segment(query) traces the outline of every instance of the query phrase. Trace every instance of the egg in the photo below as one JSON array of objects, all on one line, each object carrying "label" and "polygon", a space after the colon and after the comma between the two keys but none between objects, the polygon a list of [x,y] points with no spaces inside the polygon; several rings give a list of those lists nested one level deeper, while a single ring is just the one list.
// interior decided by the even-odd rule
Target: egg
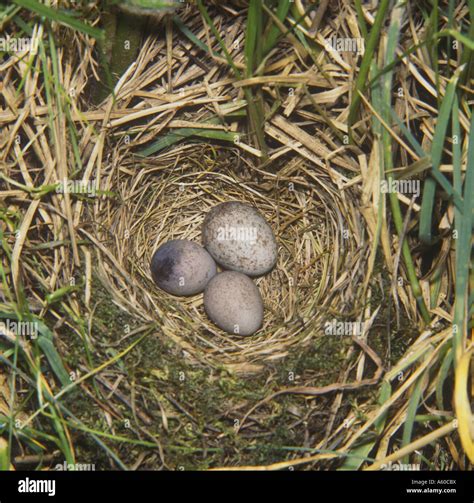
[{"label": "egg", "polygon": [[192,295],[202,292],[211,278],[217,273],[217,267],[215,262],[211,256],[203,247],[196,243],[188,240],[171,240],[160,246],[155,252],[151,261],[151,270],[152,278],[159,287],[165,291],[174,295],[181,295],[185,296]]},{"label": "egg", "polygon": [[258,288],[249,277],[241,273],[233,271],[226,271],[218,274],[210,280],[204,292],[204,308],[208,316],[218,327],[231,334],[246,336],[251,335],[259,329],[263,322],[263,302]]},{"label": "egg", "polygon": [[272,230],[261,214],[251,205],[239,202],[225,202],[214,207],[205,217],[202,228],[202,234],[203,244],[215,260],[224,268],[240,272],[252,276],[257,276],[267,273],[274,267],[277,259],[277,244]]}]

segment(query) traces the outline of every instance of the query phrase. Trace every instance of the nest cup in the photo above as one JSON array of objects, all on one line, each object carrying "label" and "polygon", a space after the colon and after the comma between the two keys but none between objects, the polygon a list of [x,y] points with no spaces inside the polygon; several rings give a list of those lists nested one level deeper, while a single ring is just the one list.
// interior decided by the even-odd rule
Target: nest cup
[{"label": "nest cup", "polygon": [[[240,157],[237,149],[199,145],[189,145],[166,153],[158,157],[138,162],[116,159],[106,168],[105,189],[116,193],[116,198],[100,198],[95,215],[97,238],[102,244],[99,250],[97,269],[99,276],[118,305],[147,322],[156,323],[156,336],[169,338],[181,348],[189,362],[227,368],[236,373],[257,373],[266,362],[284,358],[290,349],[302,350],[316,338],[325,335],[324,324],[333,313],[353,310],[358,274],[363,278],[362,230],[357,220],[350,192],[338,189],[324,170],[300,158],[293,158],[274,161],[275,172],[259,170]],[[174,239],[189,239],[201,244],[201,225],[208,211],[216,205],[228,201],[245,202],[257,208],[273,229],[278,243],[278,258],[275,268],[268,274],[255,279],[263,299],[265,313],[263,327],[253,336],[245,337],[227,334],[214,325],[205,314],[202,294],[186,298],[171,296],[157,287],[151,278],[150,263],[154,251],[164,242]]]}]

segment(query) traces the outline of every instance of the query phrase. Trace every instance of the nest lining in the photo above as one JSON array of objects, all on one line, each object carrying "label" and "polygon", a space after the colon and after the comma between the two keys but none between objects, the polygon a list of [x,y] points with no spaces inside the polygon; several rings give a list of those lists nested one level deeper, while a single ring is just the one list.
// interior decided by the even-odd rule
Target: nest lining
[{"label": "nest lining", "polygon": [[[103,245],[99,251],[99,271],[116,303],[146,320],[156,323],[159,335],[169,337],[182,348],[188,360],[243,373],[260,371],[264,362],[285,357],[290,347],[307,345],[315,338],[323,335],[323,323],[329,312],[340,312],[353,307],[354,292],[348,286],[352,279],[346,269],[351,263],[361,265],[357,242],[363,242],[352,233],[344,234],[344,228],[358,231],[358,225],[344,221],[354,216],[351,200],[333,184],[324,171],[299,159],[291,159],[274,173],[257,170],[240,159],[235,149],[205,145],[188,145],[139,164],[133,161],[112,162],[109,167],[106,190],[113,191],[118,197],[101,199],[95,216],[98,239]],[[279,248],[277,264],[272,272],[255,280],[262,295],[265,311],[263,327],[253,336],[245,337],[229,335],[215,326],[204,313],[202,294],[186,298],[169,295],[158,288],[152,281],[149,266],[152,255],[158,246],[171,239],[189,239],[201,244],[201,225],[206,214],[213,206],[226,201],[239,201],[248,203],[257,208],[270,224],[276,236]]]}]

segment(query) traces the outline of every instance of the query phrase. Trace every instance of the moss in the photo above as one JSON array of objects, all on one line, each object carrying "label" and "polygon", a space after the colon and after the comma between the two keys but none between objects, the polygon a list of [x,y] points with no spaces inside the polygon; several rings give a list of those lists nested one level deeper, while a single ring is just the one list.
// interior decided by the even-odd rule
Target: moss
[{"label": "moss", "polygon": [[[292,394],[280,396],[256,409],[240,431],[236,430],[245,414],[256,404],[278,389],[290,386],[324,386],[341,380],[341,370],[347,367],[347,351],[354,343],[349,336],[323,335],[306,347],[293,350],[283,359],[266,366],[260,375],[240,377],[225,371],[191,364],[183,357],[181,349],[169,340],[151,332],[122,359],[109,367],[108,371],[123,375],[119,390],[130,399],[132,387],[135,391],[135,405],[154,419],[149,426],[137,421],[131,409],[116,398],[111,398],[110,403],[121,418],[111,418],[114,433],[135,440],[140,437],[149,441],[156,437],[163,449],[166,469],[200,470],[223,465],[255,465],[272,463],[301,453],[301,445],[314,445],[324,437],[332,397],[323,395],[311,400]],[[124,338],[124,327],[137,328],[140,322],[114,304],[105,288],[95,278],[93,284],[95,308],[92,323],[92,335],[95,342],[93,359],[97,366],[130,345],[134,338]],[[140,454],[145,453],[141,468],[154,469],[162,466],[158,449],[108,440],[108,444],[126,465],[133,466]],[[88,427],[110,433],[111,429],[97,403],[82,392],[68,406]],[[98,470],[111,467],[107,456],[88,435],[74,431],[74,440],[81,462],[96,462]],[[343,420],[350,407],[356,410],[361,401],[376,401],[376,392],[365,389],[345,394],[343,403],[337,412],[336,424]],[[72,366],[84,365],[84,342],[78,337],[69,337],[67,345],[67,361]],[[387,348],[386,332],[372,330],[369,343],[379,355],[385,355]],[[403,332],[391,341],[391,358],[398,358],[408,341]],[[98,390],[89,380],[88,386],[100,404],[108,393]],[[162,416],[163,410],[167,418],[167,430],[163,425]],[[381,310],[379,318],[386,316],[388,311]],[[379,292],[381,302],[387,292]]]}]

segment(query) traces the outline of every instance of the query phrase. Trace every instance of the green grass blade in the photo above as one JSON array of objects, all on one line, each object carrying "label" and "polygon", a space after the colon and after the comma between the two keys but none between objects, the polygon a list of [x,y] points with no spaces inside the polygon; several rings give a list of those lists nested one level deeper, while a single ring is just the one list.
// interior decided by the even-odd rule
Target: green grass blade
[{"label": "green grass blade", "polygon": [[[462,193],[462,158],[461,147],[462,141],[459,114],[459,103],[456,95],[453,102],[452,119],[452,133],[453,137],[452,148],[453,176],[453,187],[456,192],[460,194]],[[455,205],[454,209],[455,215],[455,219],[459,220],[460,216],[461,216],[459,207]]]},{"label": "green grass blade", "polygon": [[[422,395],[423,391],[423,383],[425,379],[425,375],[423,373],[418,379],[416,383],[413,388],[409,402],[405,421],[404,426],[402,438],[402,447],[408,445],[411,441],[416,415]],[[408,456],[404,457],[402,462],[408,464],[409,460]]]},{"label": "green grass blade", "polygon": [[70,15],[64,12],[47,6],[35,0],[13,0],[14,3],[20,6],[47,18],[51,21],[54,21],[74,29],[90,36],[96,39],[103,39],[103,34],[102,30],[90,26]]},{"label": "green grass blade", "polygon": [[56,409],[53,402],[50,407],[50,416],[55,429],[58,436],[58,444],[61,450],[65,457],[66,461],[68,465],[75,465],[75,458],[73,450],[69,440],[66,428],[68,427],[63,424],[64,421]]},{"label": "green grass blade", "polygon": [[434,203],[436,191],[436,181],[429,176],[424,182],[422,194],[422,199],[419,226],[419,238],[421,242],[428,244],[432,244],[432,222]]},{"label": "green grass blade", "polygon": [[417,154],[421,157],[425,157],[426,155],[422,147],[411,132],[404,123],[398,116],[394,110],[390,107],[391,116],[395,121],[403,133],[403,134]]},{"label": "green grass blade", "polygon": [[432,36],[432,33],[438,31],[439,21],[439,11],[438,13],[439,5],[438,0],[433,0],[433,5],[428,23],[427,30],[427,34],[426,38],[433,41],[428,46],[428,50],[430,51],[431,63],[432,69],[435,76],[437,95],[438,101],[440,96],[440,82],[438,55],[439,47],[439,40]]},{"label": "green grass blade", "polygon": [[462,69],[459,68],[449,82],[446,91],[439,113],[434,134],[431,154],[432,156],[432,175],[449,196],[453,196],[457,204],[462,204],[461,197],[453,188],[447,178],[440,172],[439,168],[441,163],[447,128],[452,110],[457,83]]},{"label": "green grass blade", "polygon": [[71,382],[69,374],[65,368],[61,358],[54,345],[52,341],[47,338],[41,335],[38,339],[38,345],[47,359],[53,371],[60,381],[63,386],[68,386]]},{"label": "green grass blade", "polygon": [[207,10],[202,1],[203,0],[198,0],[198,7],[205,21],[208,25],[219,44],[226,59],[228,63],[232,68],[235,74],[238,79],[242,79],[242,75],[240,71],[237,67],[223,40],[218,31]]},{"label": "green grass blade", "polygon": [[390,64],[385,65],[382,69],[375,73],[371,78],[367,86],[368,88],[372,87],[375,82],[383,75],[392,70],[408,56],[415,52],[420,48],[428,44],[428,40],[423,40],[418,43],[411,46],[407,49],[399,56],[393,60]]},{"label": "green grass blade", "polygon": [[[460,42],[470,51],[474,51],[474,40],[472,39],[471,32],[467,35],[453,29],[449,29],[440,31],[436,35],[439,37],[452,37]],[[468,57],[465,58],[468,60]]]},{"label": "green grass blade", "polygon": [[458,70],[450,80],[443,100],[441,106],[433,138],[431,154],[432,162],[432,174],[435,179],[430,177],[426,179],[424,186],[420,216],[419,235],[420,241],[429,244],[433,241],[431,233],[434,202],[436,190],[436,185],[435,180],[439,183],[449,196],[453,196],[459,206],[462,204],[460,195],[452,186],[445,176],[441,172],[439,168],[441,163],[446,133],[452,111],[456,87],[460,72],[459,68]]},{"label": "green grass blade", "polygon": [[[37,343],[43,353],[47,359],[53,371],[63,386],[69,385],[71,381],[69,374],[63,365],[62,360],[54,345],[53,339],[53,335],[49,328],[39,319],[35,317],[28,316],[27,321],[35,326],[37,333]],[[13,319],[17,321],[21,321],[16,313],[0,313],[0,319]]]},{"label": "green grass blade", "polygon": [[63,298],[71,293],[76,291],[80,289],[78,285],[67,285],[56,290],[50,294],[47,294],[45,298],[46,302],[50,305],[55,303],[59,301]]},{"label": "green grass blade", "polygon": [[249,4],[246,30],[244,54],[246,63],[246,77],[252,77],[255,67],[259,65],[258,53],[257,55],[258,38],[261,38],[262,16],[262,11],[261,0],[250,0]]},{"label": "green grass blade", "polygon": [[209,54],[216,56],[221,56],[219,54],[213,51],[194,34],[183,22],[179,16],[175,15],[172,19],[174,23],[183,34],[194,44],[199,48]]},{"label": "green grass blade", "polygon": [[[264,40],[263,45],[263,55],[266,55],[273,49],[282,33],[278,26],[270,20],[270,26]],[[290,6],[290,0],[280,0],[277,7],[276,13],[276,17],[283,23],[288,13]]]},{"label": "green grass blade", "polygon": [[8,443],[4,438],[0,437],[0,471],[8,471],[10,468],[9,450]]},{"label": "green grass blade", "polygon": [[[377,441],[377,437],[374,440],[356,447],[351,452],[351,456],[348,456],[344,462],[338,470],[358,470],[362,464],[374,447]],[[390,383],[384,380],[381,385],[379,393],[378,404],[382,405],[390,398],[392,391]],[[380,434],[383,430],[388,412],[388,410],[377,419],[374,423],[375,430]]]},{"label": "green grass blade", "polygon": [[447,378],[453,362],[453,353],[452,348],[449,348],[444,357],[439,371],[436,383],[436,391],[435,393],[437,406],[439,410],[444,410],[445,406],[444,401],[444,385]]},{"label": "green grass blade", "polygon": [[[15,434],[19,437],[24,437],[27,441],[31,438],[30,445],[34,451],[37,446],[34,441],[35,438],[41,438],[54,443],[60,447],[58,439],[52,435],[47,434],[40,430],[37,430],[26,425],[22,425],[21,428],[16,429]],[[37,382],[13,364],[0,353],[0,361],[9,367],[34,389],[37,387]],[[72,419],[85,430],[85,425],[71,412],[52,395],[46,390],[42,390],[46,398],[56,405],[63,413]],[[91,433],[92,439],[116,462],[118,467],[123,470],[127,470],[127,468],[113,451],[96,436],[95,434]],[[6,423],[10,429],[14,428],[13,416],[9,417],[0,415],[0,423]]]},{"label": "green grass blade", "polygon": [[[368,34],[367,25],[365,21],[364,15],[362,7],[361,0],[355,0],[354,4],[355,6],[359,28],[361,32],[364,39],[367,40]],[[368,86],[371,87],[371,85]]]},{"label": "green grass blade", "polygon": [[366,85],[369,72],[374,55],[376,46],[380,36],[385,18],[390,2],[389,0],[381,0],[368,40],[366,40],[366,46],[364,56],[362,60],[358,76],[357,77],[355,86],[349,111],[348,121],[349,133],[351,136],[351,128],[354,123],[357,116],[361,98],[358,92],[363,93]]},{"label": "green grass blade", "polygon": [[462,345],[464,334],[467,334],[468,293],[469,269],[471,265],[472,241],[472,231],[474,203],[474,115],[472,113],[469,136],[469,142],[466,171],[464,185],[464,204],[461,218],[457,218],[456,227],[458,230],[458,237],[456,241],[456,274],[454,311],[453,342],[455,350],[456,362],[460,358],[463,349]]},{"label": "green grass blade", "polygon": [[[138,155],[146,157],[154,154],[186,138],[189,138],[194,136],[226,141],[235,142],[238,140],[239,134],[235,133],[211,129],[197,128],[179,128],[164,136],[146,148],[138,152]],[[215,117],[205,121],[210,124],[219,124],[220,120],[216,117]]]},{"label": "green grass blade", "polygon": [[[248,111],[251,129],[253,129],[252,133],[255,135],[258,146],[262,152],[262,160],[265,161],[267,156],[266,152],[267,150],[264,136],[263,125],[263,116],[256,103],[252,92],[250,88],[244,86],[244,94],[247,101]],[[232,68],[236,77],[242,80],[242,74],[235,64],[228,50],[208,12],[202,0],[198,0],[197,5],[202,16],[216,38],[229,64]]]},{"label": "green grass blade", "polygon": [[[402,254],[411,288],[418,305],[421,314],[426,324],[432,319],[424,301],[413,258],[407,241],[404,237],[404,227],[403,218],[397,193],[391,192],[389,196],[393,219],[398,234],[402,242]],[[406,6],[403,1],[397,2],[392,11],[392,17],[389,30],[384,62],[387,66],[392,63],[394,59],[400,31],[401,20],[403,15],[403,10]],[[392,99],[392,71],[385,73],[381,80],[381,98],[382,116],[386,124],[389,124],[391,113],[390,111]],[[384,166],[387,174],[387,180],[391,183],[394,178],[393,174],[393,163],[392,140],[391,136],[385,127],[382,131],[382,139]]]}]

